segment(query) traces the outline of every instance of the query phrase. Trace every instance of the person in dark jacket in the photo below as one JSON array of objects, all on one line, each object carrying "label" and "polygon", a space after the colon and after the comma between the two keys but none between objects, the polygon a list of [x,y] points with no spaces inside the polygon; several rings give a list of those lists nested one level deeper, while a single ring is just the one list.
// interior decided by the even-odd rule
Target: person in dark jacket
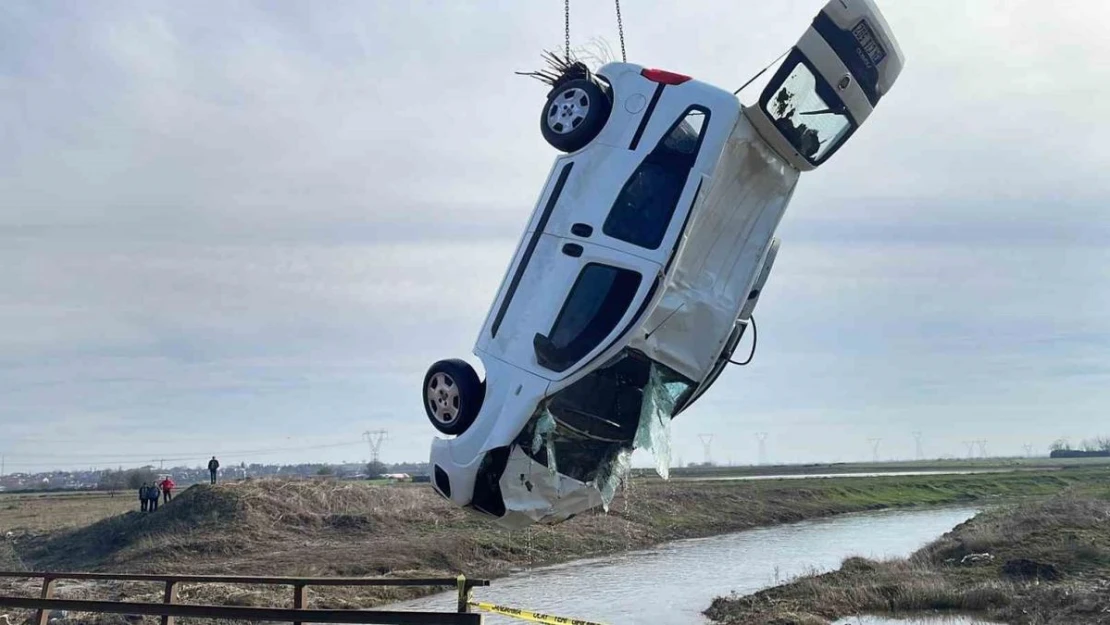
[{"label": "person in dark jacket", "polygon": [[148,486],[145,482],[139,487],[138,491],[141,507],[141,512],[147,512],[148,506]]},{"label": "person in dark jacket", "polygon": [[214,485],[217,481],[217,471],[220,465],[218,461],[214,455],[208,463],[208,469],[210,472],[210,483]]},{"label": "person in dark jacket", "polygon": [[157,483],[151,483],[147,490],[148,496],[148,512],[152,512],[157,511],[161,494],[157,485]]}]

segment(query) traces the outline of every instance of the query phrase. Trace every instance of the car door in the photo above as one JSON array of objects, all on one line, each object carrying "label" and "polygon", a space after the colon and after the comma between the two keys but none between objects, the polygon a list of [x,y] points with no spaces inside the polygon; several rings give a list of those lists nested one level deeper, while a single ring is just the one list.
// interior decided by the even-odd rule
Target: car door
[{"label": "car door", "polygon": [[727,137],[739,114],[739,105],[732,95],[694,80],[681,85],[661,87],[655,106],[649,108],[633,143],[628,146],[594,145],[576,156],[575,175],[568,180],[561,200],[542,228],[546,234],[594,243],[663,265],[669,260],[695,201],[701,179],[712,172]]},{"label": "car door", "polygon": [[523,267],[510,301],[502,302],[505,310],[495,317],[485,349],[487,353],[547,379],[558,380],[573,374],[628,333],[643,314],[660,274],[660,266],[656,263],[595,244],[539,233],[527,265]]}]

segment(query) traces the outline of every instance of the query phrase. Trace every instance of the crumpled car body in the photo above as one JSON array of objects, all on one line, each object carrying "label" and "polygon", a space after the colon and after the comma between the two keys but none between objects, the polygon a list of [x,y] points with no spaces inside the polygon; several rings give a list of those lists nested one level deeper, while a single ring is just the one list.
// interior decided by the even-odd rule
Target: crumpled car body
[{"label": "crumpled car body", "polygon": [[473,349],[485,368],[480,409],[463,433],[431,443],[432,486],[443,496],[511,528],[563,521],[583,511],[608,505],[635,448],[651,450],[664,477],[669,465],[669,429],[672,419],[704,394],[722,372],[748,325],[779,248],[775,233],[802,172],[823,164],[856,131],[900,72],[903,57],[886,23],[871,0],[830,1],[785,58],[756,103],[746,107],[730,92],[685,76],[625,63],[609,63],[595,72],[611,94],[612,107],[604,126],[587,146],[557,157]]}]

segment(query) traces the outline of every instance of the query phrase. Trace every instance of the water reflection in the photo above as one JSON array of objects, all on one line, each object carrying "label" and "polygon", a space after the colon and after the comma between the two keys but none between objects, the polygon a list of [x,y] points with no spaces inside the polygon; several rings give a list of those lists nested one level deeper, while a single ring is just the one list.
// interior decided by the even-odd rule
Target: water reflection
[{"label": "water reflection", "polygon": [[[729,535],[667,543],[654,549],[536,569],[494,581],[492,587],[475,589],[475,600],[616,625],[682,625],[707,623],[701,613],[715,597],[736,593],[747,594],[811,571],[835,569],[846,556],[859,555],[878,558],[904,556],[974,515],[975,509],[960,508],[868,513],[752,530]],[[451,592],[391,606],[395,609],[453,609],[455,598]],[[488,616],[489,625],[508,625],[516,622],[503,617]]]}]

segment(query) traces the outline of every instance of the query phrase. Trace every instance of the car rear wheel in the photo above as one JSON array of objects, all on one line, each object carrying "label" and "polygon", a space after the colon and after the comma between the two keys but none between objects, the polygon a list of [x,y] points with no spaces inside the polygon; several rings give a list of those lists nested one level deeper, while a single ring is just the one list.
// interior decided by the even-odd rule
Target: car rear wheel
[{"label": "car rear wheel", "polygon": [[599,134],[607,121],[612,107],[610,97],[597,81],[589,79],[574,79],[560,85],[551,91],[541,115],[541,129],[544,139],[553,147],[564,152],[573,152],[583,148]]},{"label": "car rear wheel", "polygon": [[467,362],[459,359],[449,359],[436,362],[428,369],[424,381],[424,405],[426,413],[433,426],[441,433],[449,435],[459,435],[466,431],[476,418],[484,398],[484,384],[480,381],[476,372]]}]

